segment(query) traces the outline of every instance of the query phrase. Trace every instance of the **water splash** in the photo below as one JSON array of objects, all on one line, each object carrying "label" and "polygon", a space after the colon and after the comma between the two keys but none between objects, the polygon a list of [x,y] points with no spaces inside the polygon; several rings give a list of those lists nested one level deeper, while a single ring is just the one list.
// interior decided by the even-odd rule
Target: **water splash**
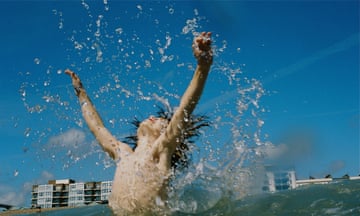
[{"label": "water splash", "polygon": [[64,28],[64,23],[63,14],[62,12],[55,9],[52,10],[52,11],[55,16],[57,16],[59,21],[58,22],[58,29],[60,29],[60,30]]},{"label": "water splash", "polygon": [[[88,21],[82,29],[65,29],[62,12],[53,11],[60,19],[62,33],[67,36],[64,43],[64,49],[68,50],[69,65],[79,72],[91,97],[107,123],[118,137],[123,137],[127,132],[126,127],[130,127],[131,116],[145,117],[155,111],[154,105],[160,104],[166,107],[177,106],[182,94],[182,89],[186,87],[194,69],[194,59],[187,58],[183,51],[184,47],[189,48],[194,35],[198,35],[206,18],[200,16],[201,12],[194,8],[192,17],[181,17],[183,26],[175,31],[166,24],[166,18],[181,12],[174,5],[167,7],[165,19],[158,16],[154,8],[143,5],[134,5],[137,11],[133,17],[127,17],[125,13],[113,18],[105,14],[92,15],[91,4],[81,0],[81,7],[87,11]],[[213,126],[201,132],[201,138],[195,145],[191,146],[193,163],[189,168],[178,172],[171,186],[169,203],[173,208],[190,213],[197,213],[212,207],[224,196],[238,198],[252,192],[249,183],[255,177],[251,167],[257,159],[264,156],[263,146],[270,145],[262,131],[263,125],[267,123],[262,118],[262,113],[267,112],[261,105],[261,99],[267,93],[259,81],[246,76],[242,70],[244,66],[234,54],[230,59],[228,55],[230,44],[217,33],[214,37],[214,53],[216,57],[208,83],[216,83],[219,92],[203,104],[202,109],[212,118]],[[70,82],[55,84],[57,80],[63,80],[63,66],[45,65],[44,57],[34,57],[34,63],[43,69],[40,73],[22,73],[23,82],[19,90],[20,97],[29,115],[29,119],[35,119],[38,124],[29,126],[24,132],[24,137],[32,137],[31,142],[40,163],[49,159],[54,163],[61,161],[65,171],[74,166],[85,166],[89,159],[93,159],[95,165],[106,168],[113,167],[114,163],[106,156],[92,138],[84,123],[75,97]],[[142,29],[130,30],[125,24],[129,22],[149,24],[154,31],[150,33]],[[103,4],[106,13],[110,13],[110,3],[104,0]],[[199,197],[194,196],[195,190]]]}]

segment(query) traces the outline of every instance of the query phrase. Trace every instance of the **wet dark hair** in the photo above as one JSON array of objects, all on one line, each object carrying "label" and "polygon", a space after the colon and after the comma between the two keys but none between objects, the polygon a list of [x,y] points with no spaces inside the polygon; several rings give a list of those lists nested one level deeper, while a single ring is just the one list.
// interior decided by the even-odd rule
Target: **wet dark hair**
[{"label": "wet dark hair", "polygon": [[[190,160],[191,160],[189,152],[189,145],[194,144],[195,140],[200,134],[199,128],[206,127],[210,126],[209,116],[204,115],[197,115],[191,114],[188,119],[187,126],[183,130],[181,136],[180,143],[177,147],[173,155],[172,154],[171,164],[172,168],[184,168],[188,166]],[[136,118],[131,122],[135,128],[135,132],[131,135],[124,138],[123,142],[131,146],[133,150],[136,150],[138,138],[136,133],[141,121]],[[156,117],[165,119],[170,122],[174,112],[168,108],[165,109],[161,107],[158,107],[159,110],[156,113]]]}]

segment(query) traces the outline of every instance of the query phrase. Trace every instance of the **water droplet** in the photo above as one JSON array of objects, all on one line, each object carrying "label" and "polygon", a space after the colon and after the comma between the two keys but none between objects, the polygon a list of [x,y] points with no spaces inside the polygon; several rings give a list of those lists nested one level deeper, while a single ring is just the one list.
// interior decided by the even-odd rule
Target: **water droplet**
[{"label": "water droplet", "polygon": [[105,6],[105,10],[106,10],[110,9],[108,7],[108,1],[107,0],[103,0],[103,2]]},{"label": "water droplet", "polygon": [[194,9],[194,15],[196,16],[200,15],[199,14],[197,9]]},{"label": "water droplet", "polygon": [[26,97],[26,93],[25,89],[20,89],[19,91],[21,96],[24,98]]},{"label": "water droplet", "polygon": [[75,41],[74,44],[74,48],[77,50],[81,50],[83,48],[83,44],[82,46],[79,42]]},{"label": "water droplet", "polygon": [[14,177],[18,176],[19,175],[19,171],[17,170],[15,170],[14,173]]},{"label": "water droplet", "polygon": [[151,64],[149,60],[145,60],[145,66],[146,68],[150,68],[151,66]]},{"label": "water droplet", "polygon": [[169,14],[173,14],[174,13],[174,9],[173,8],[169,8]]},{"label": "water droplet", "polygon": [[263,126],[265,122],[263,120],[259,119],[258,122],[258,127],[262,127]]},{"label": "water droplet", "polygon": [[115,28],[115,32],[118,34],[122,34],[123,33],[123,29],[120,27],[116,29]]},{"label": "water droplet", "polygon": [[115,119],[110,119],[109,122],[110,123],[113,128],[115,124]]},{"label": "water droplet", "polygon": [[25,137],[29,137],[30,136],[31,128],[26,128],[24,132]]},{"label": "water droplet", "polygon": [[44,86],[49,86],[50,85],[50,81],[44,81]]},{"label": "water droplet", "polygon": [[35,58],[34,61],[35,64],[39,65],[40,63],[40,59],[39,58]]}]

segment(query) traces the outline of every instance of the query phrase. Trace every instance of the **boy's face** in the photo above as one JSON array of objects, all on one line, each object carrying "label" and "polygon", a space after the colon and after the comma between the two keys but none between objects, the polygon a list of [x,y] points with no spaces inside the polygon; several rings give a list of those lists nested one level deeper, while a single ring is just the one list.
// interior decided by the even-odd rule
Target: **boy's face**
[{"label": "boy's face", "polygon": [[168,124],[168,120],[167,120],[163,118],[157,118],[153,116],[150,116],[149,118],[140,123],[137,133],[138,137],[138,139],[144,138],[157,139],[165,130]]}]

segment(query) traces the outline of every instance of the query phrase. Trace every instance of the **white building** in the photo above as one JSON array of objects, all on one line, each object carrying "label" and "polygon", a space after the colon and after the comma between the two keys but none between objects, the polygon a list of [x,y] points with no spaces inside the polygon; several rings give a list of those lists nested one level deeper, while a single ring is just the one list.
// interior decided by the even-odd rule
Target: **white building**
[{"label": "white building", "polygon": [[112,184],[114,182],[110,181],[104,181],[102,182],[101,183],[101,200],[108,200],[109,196],[111,192]]},{"label": "white building", "polygon": [[84,192],[85,190],[84,183],[73,183],[69,185],[69,191],[68,202],[68,206],[74,207],[75,206],[80,206],[85,204],[85,199]]},{"label": "white building", "polygon": [[74,180],[68,179],[63,180],[52,180],[47,183],[49,184],[39,185],[33,185],[32,194],[32,207],[50,208],[55,207],[72,207],[86,205],[92,203],[107,203],[108,197],[111,192],[112,181],[94,182],[80,182],[76,183]]},{"label": "white building", "polygon": [[265,178],[264,183],[262,189],[264,191],[274,192],[292,189],[296,188],[296,180],[295,171],[292,169],[281,169],[268,166],[266,169]]},{"label": "white building", "polygon": [[44,208],[50,208],[52,207],[53,197],[53,191],[54,193],[53,186],[51,185],[39,185],[39,187],[37,189],[37,195],[38,193],[37,199],[37,203],[38,205],[43,207]]},{"label": "white building", "polygon": [[296,183],[297,187],[311,184],[327,184],[332,182],[334,180],[331,178],[320,178],[316,179],[311,179],[297,180]]},{"label": "white building", "polygon": [[329,175],[323,178],[313,178],[300,180],[296,180],[296,175],[294,169],[282,169],[278,167],[266,166],[265,169],[265,178],[262,189],[263,191],[274,192],[292,189],[303,186],[307,185],[318,184],[328,184],[334,182],[346,180],[360,180],[360,176],[351,176],[345,175],[340,178],[333,178]]}]

